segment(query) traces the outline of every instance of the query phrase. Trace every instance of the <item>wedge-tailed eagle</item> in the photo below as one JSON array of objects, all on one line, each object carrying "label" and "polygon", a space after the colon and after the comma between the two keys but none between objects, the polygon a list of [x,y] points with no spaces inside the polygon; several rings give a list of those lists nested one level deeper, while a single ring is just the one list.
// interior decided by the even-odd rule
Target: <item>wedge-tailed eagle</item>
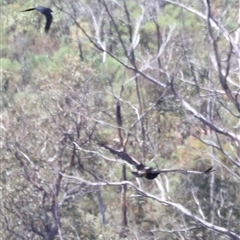
[{"label": "wedge-tailed eagle", "polygon": [[38,6],[34,8],[27,9],[21,12],[24,12],[31,11],[35,10],[42,13],[44,16],[45,14],[46,20],[45,31],[47,34],[48,30],[49,32],[50,26],[52,22],[53,17],[51,13],[53,11],[49,8],[48,8],[42,6]]}]

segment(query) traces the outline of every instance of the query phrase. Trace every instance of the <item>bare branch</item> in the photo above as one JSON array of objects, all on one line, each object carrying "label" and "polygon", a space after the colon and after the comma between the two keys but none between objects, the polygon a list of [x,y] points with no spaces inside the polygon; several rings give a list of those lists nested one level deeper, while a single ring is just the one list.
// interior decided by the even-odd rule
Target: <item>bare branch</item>
[{"label": "bare branch", "polygon": [[89,185],[98,186],[117,186],[128,185],[136,190],[144,196],[152,199],[163,204],[165,204],[172,207],[176,209],[186,216],[190,218],[197,223],[208,229],[212,231],[217,232],[230,237],[234,240],[239,240],[240,236],[233,232],[223,227],[221,227],[212,223],[208,222],[194,214],[186,208],[180,204],[165,200],[164,198],[164,200],[153,195],[139,188],[131,182],[127,181],[117,182],[90,182],[78,177],[70,176],[62,174],[63,176],[67,178],[74,179],[80,182],[84,182]]}]

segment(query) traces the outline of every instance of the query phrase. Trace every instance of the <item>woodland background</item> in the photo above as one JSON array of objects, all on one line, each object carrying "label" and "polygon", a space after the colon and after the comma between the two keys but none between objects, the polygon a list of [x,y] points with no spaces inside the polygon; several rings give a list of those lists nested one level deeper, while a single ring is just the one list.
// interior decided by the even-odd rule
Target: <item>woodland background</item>
[{"label": "woodland background", "polygon": [[[223,1],[157,0],[142,1],[138,0],[81,0],[24,1],[1,0],[1,96],[0,103],[1,186],[0,233],[2,239],[122,239],[225,239],[240,239],[240,45],[240,0]],[[208,175],[170,173],[160,174],[155,180],[137,179],[131,173],[131,168],[98,144],[103,141],[117,149],[123,148],[119,135],[115,112],[116,102],[120,103],[122,114],[122,131],[125,151],[148,166],[161,169],[179,169],[204,171],[212,165],[216,171]],[[44,33],[45,17],[37,12],[19,12],[38,5],[52,8],[54,19],[48,34]]]}]

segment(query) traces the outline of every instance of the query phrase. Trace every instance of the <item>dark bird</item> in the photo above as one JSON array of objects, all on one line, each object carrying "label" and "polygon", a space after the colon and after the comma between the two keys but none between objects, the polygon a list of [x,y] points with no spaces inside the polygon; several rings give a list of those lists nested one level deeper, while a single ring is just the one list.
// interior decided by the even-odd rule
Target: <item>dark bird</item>
[{"label": "dark bird", "polygon": [[42,6],[38,6],[34,8],[27,9],[21,12],[24,12],[31,11],[35,10],[42,13],[44,16],[45,14],[46,20],[45,31],[47,34],[48,30],[49,32],[50,26],[52,22],[53,17],[51,13],[53,11],[49,8],[48,8]]},{"label": "dark bird", "polygon": [[111,147],[107,145],[103,142],[99,142],[98,144],[106,149],[111,153],[126,161],[127,162],[132,165],[135,166],[136,170],[132,171],[132,174],[137,177],[143,177],[147,179],[151,180],[157,177],[160,173],[164,173],[175,172],[185,174],[208,174],[214,171],[213,167],[211,167],[205,171],[203,172],[195,171],[180,169],[155,169],[151,167],[146,166],[142,163],[138,161],[132,157],[127,153],[125,151],[117,150],[116,150]]}]

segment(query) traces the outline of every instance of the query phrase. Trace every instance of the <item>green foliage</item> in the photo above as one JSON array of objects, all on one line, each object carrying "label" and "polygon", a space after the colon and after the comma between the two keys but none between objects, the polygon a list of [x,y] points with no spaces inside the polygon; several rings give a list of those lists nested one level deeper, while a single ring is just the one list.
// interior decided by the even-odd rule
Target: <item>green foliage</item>
[{"label": "green foliage", "polygon": [[[73,58],[75,54],[74,53],[72,49],[68,46],[65,44],[61,46],[60,46],[59,50],[55,52],[51,60],[52,64],[55,64],[56,67],[55,68],[59,67],[63,67],[66,60],[70,58]],[[54,71],[54,68],[53,69]]]},{"label": "green foliage", "polygon": [[168,4],[163,10],[159,17],[157,22],[158,22],[160,26],[165,28],[170,26],[174,26],[178,28],[179,29],[185,28],[190,29],[196,31],[201,25],[201,21],[192,13],[190,13],[190,12],[170,4]]},{"label": "green foliage", "polygon": [[20,70],[21,65],[20,64],[20,63],[15,60],[11,61],[11,60],[6,58],[2,58],[0,59],[1,65],[1,69],[3,70],[7,70],[16,71]]},{"label": "green foliage", "polygon": [[[206,217],[206,221],[213,222],[238,232],[239,206],[240,200],[236,165],[232,164],[239,155],[239,146],[221,134],[214,132],[189,113],[171,89],[160,99],[166,89],[149,81],[150,78],[168,85],[172,76],[174,90],[204,117],[220,128],[238,132],[237,125],[239,120],[236,108],[220,87],[218,73],[211,64],[209,40],[208,32],[201,21],[193,14],[173,5],[168,4],[159,11],[147,2],[144,5],[146,11],[140,27],[140,42],[134,50],[135,62],[129,60],[119,38],[119,34],[127,50],[130,50],[129,26],[134,32],[142,11],[140,2],[130,1],[126,2],[131,19],[129,24],[123,3],[109,2],[108,8],[117,24],[116,29],[101,1],[86,1],[80,8],[66,1],[59,3],[63,9],[69,9],[70,14],[54,12],[54,27],[47,35],[28,22],[33,17],[23,15],[18,12],[36,4],[32,1],[28,2],[19,1],[8,5],[4,0],[2,12],[6,14],[3,22],[2,53],[1,64],[3,80],[0,125],[1,130],[0,141],[2,156],[0,174],[3,208],[1,214],[2,233],[3,239],[13,239],[20,238],[14,232],[20,233],[23,239],[41,239],[31,228],[33,223],[39,231],[45,233],[47,228],[54,222],[53,209],[59,206],[62,239],[119,239],[122,231],[123,193],[123,186],[97,186],[111,182],[119,182],[123,179],[122,164],[114,155],[99,146],[99,136],[116,150],[124,150],[139,161],[151,167],[193,170],[204,171],[209,164],[217,166],[213,175],[183,175],[179,173],[160,174],[155,182],[132,176],[130,167],[126,164],[126,179],[145,191],[163,200],[179,203],[201,218],[200,207]],[[128,185],[126,192],[127,221],[126,234],[128,239],[193,239],[197,236],[206,240],[219,237],[188,218],[178,210],[155,200],[147,198]],[[238,8],[226,2],[216,1],[215,15],[228,7],[226,18],[222,20],[227,28],[234,30],[236,24],[233,20]],[[73,20],[73,15],[94,42],[102,41],[110,52],[110,42],[113,46],[111,52],[115,57],[124,63],[127,67],[108,55],[103,63],[103,53],[92,44],[83,32],[78,29]],[[120,101],[123,125],[121,131],[124,142],[121,146],[115,111],[116,99]],[[221,59],[226,59],[226,50],[229,44],[223,37],[218,36],[218,46]],[[231,61],[229,74],[231,81],[238,81],[235,73],[238,66],[234,55]],[[170,26],[176,26],[166,46],[162,45],[166,39]],[[221,143],[219,148],[203,143],[200,139],[217,144]],[[182,226],[187,229],[193,227],[195,231],[182,231]],[[200,8],[199,2],[195,1],[191,5]],[[81,46],[84,59],[79,59]],[[209,116],[209,108],[213,106],[212,116]],[[160,47],[162,47],[161,55],[156,56]],[[102,223],[103,213],[106,220],[105,224]],[[42,23],[46,20],[40,15]],[[100,39],[95,35],[99,31]],[[7,225],[12,230],[7,232]],[[46,1],[40,4],[50,4]]]}]

